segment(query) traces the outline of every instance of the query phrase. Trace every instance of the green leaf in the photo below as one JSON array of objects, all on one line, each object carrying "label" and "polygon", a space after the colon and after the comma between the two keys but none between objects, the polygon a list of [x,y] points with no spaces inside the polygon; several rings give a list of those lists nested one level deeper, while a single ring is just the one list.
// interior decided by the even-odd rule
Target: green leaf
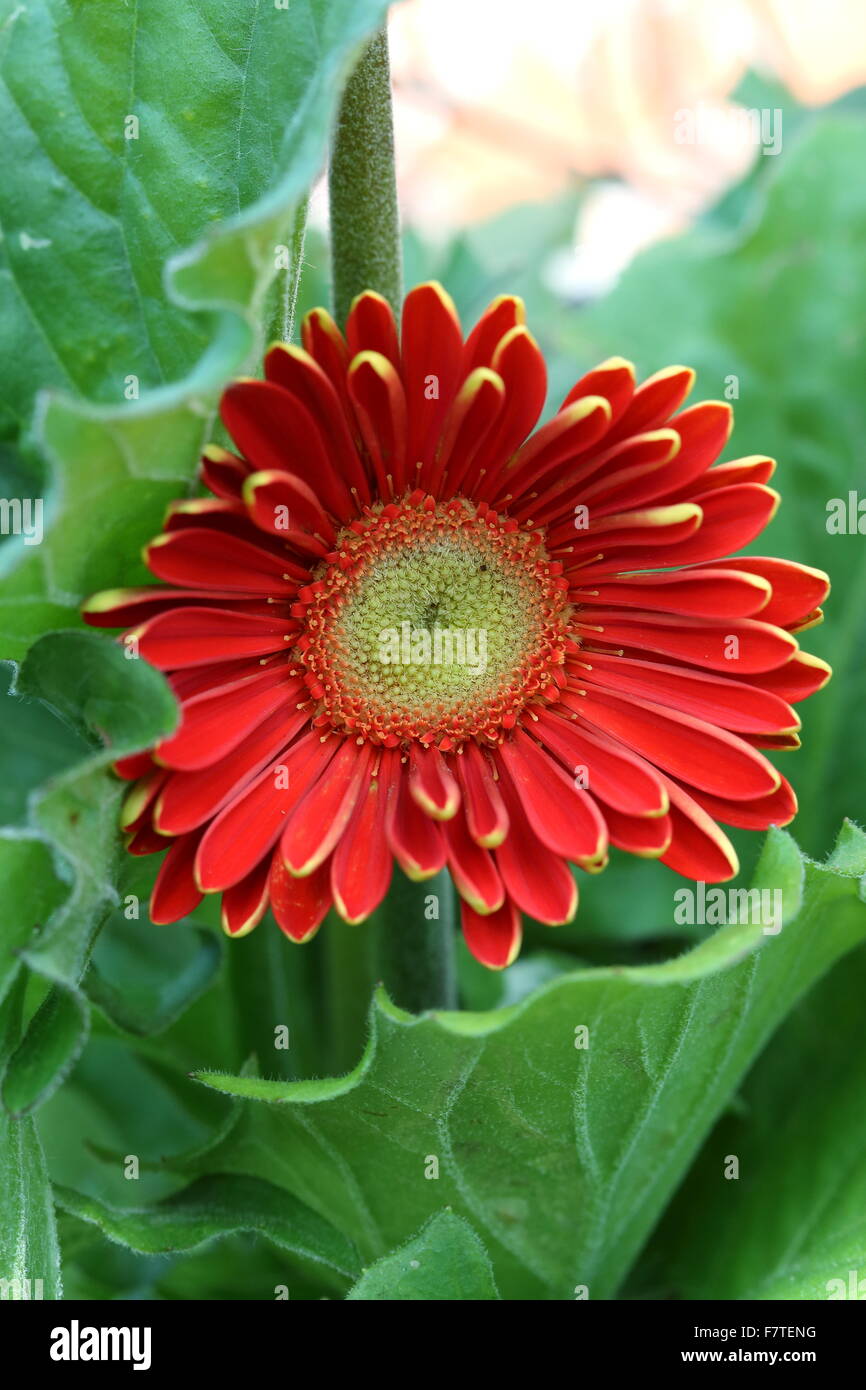
[{"label": "green leaf", "polygon": [[[28,546],[17,536],[3,548],[8,577],[0,607],[4,652],[17,657],[41,630],[68,622],[80,599],[95,589],[136,582],[145,571],[130,559],[158,528],[165,503],[187,489],[223,383],[258,358],[265,299],[278,273],[291,295],[296,267],[278,268],[278,247],[293,245],[296,210],[321,166],[337,100],[359,45],[384,18],[386,0],[294,0],[289,8],[220,0],[150,0],[147,5],[74,5],[65,0],[36,0],[25,7],[0,2],[0,111],[7,171],[0,189],[0,266],[11,291],[0,337],[7,377],[0,433],[23,435],[33,471],[31,494],[45,498],[52,526],[42,545]],[[35,389],[52,388],[39,401],[32,434],[52,467],[46,496],[28,435]]]},{"label": "green leaf", "polygon": [[447,1210],[433,1217],[416,1238],[379,1261],[365,1272],[347,1296],[347,1300],[382,1301],[472,1301],[499,1299],[488,1255],[479,1239],[467,1221]]},{"label": "green leaf", "polygon": [[2,1297],[57,1299],[61,1297],[60,1267],[52,1196],[41,1147],[32,1118],[15,1120],[0,1113],[0,1280],[10,1281],[3,1285]]},{"label": "green leaf", "polygon": [[3,1084],[3,1105],[18,1114],[42,1104],[71,1069],[86,1040],[89,1013],[78,989],[94,934],[117,898],[114,882],[118,845],[117,817],[124,787],[105,773],[111,761],[134,752],[172,731],[177,721],[176,703],[162,675],[140,661],[128,660],[120,646],[90,632],[46,635],[35,644],[19,672],[14,694],[4,700],[10,728],[21,711],[30,723],[30,709],[24,698],[36,699],[78,733],[81,746],[99,744],[98,751],[58,773],[28,794],[28,826],[9,830],[0,842],[0,866],[5,866],[6,909],[0,935],[0,987],[9,988],[21,963],[52,987],[11,1060]]},{"label": "green leaf", "polygon": [[[769,836],[754,886],[783,893],[784,927],[774,936],[749,923],[727,925],[693,951],[661,965],[576,972],[552,981],[515,1006],[489,1013],[408,1017],[379,994],[371,1018],[371,1039],[361,1063],[347,1078],[287,1083],[200,1073],[209,1086],[267,1104],[253,1104],[212,1162],[277,1181],[303,1199],[322,1203],[369,1261],[411,1237],[423,1221],[446,1204],[468,1219],[486,1243],[503,1297],[572,1297],[584,1285],[593,1299],[612,1296],[744,1072],[793,1003],[844,953],[866,937],[866,911],[853,878],[803,860],[790,836],[775,830]],[[576,1047],[580,1026],[588,1027],[589,1048]],[[432,1158],[438,1162],[438,1179],[424,1177]]]},{"label": "green leaf", "polygon": [[225,1175],[217,1175],[199,1180],[162,1201],[145,1207],[118,1209],[89,1196],[63,1187],[56,1190],[56,1201],[65,1212],[96,1225],[110,1239],[142,1253],[162,1253],[195,1249],[208,1241],[237,1232],[255,1232],[297,1256],[324,1265],[347,1277],[358,1271],[357,1257],[350,1243],[318,1212],[276,1186],[256,1179]]},{"label": "green leaf", "polygon": [[208,989],[215,978],[221,961],[221,942],[214,932],[202,929],[183,929],[168,935],[137,919],[126,922],[118,912],[112,915],[112,930],[104,932],[97,944],[84,984],[86,995],[114,1023],[128,1033],[144,1036],[162,1032]]},{"label": "green leaf", "polygon": [[89,1010],[80,992],[69,987],[53,986],[32,1019],[22,1041],[9,1060],[2,1084],[3,1108],[14,1116],[22,1116],[45,1101],[68,1076],[86,1044],[90,1022]]},{"label": "green leaf", "polygon": [[163,676],[143,661],[129,659],[129,652],[95,632],[56,632],[36,643],[20,671],[14,694],[37,699],[79,733],[92,746],[109,745],[110,750],[102,759],[102,765],[147,746],[166,729],[170,731],[177,725],[177,705]]},{"label": "green leaf", "polygon": [[91,756],[60,773],[31,794],[30,824],[59,857],[57,875],[72,885],[65,903],[55,912],[26,955],[30,967],[59,983],[77,984],[96,921],[116,897],[112,876],[118,847],[117,819],[124,786],[104,773],[111,763],[157,741],[177,727],[177,707],[164,677],[141,661],[127,660],[120,647],[92,633],[55,633],[39,640],[20,670],[15,694],[38,699],[101,746]]},{"label": "green leaf", "polygon": [[[735,1111],[723,1118],[711,1135],[635,1274],[635,1287],[657,1297],[706,1300],[864,1298],[866,1286],[866,1218],[866,1053],[863,1023],[866,988],[866,949],[862,946],[828,974],[788,1018],[747,1079]],[[851,826],[830,861],[837,873],[849,874],[866,900],[866,840]]]},{"label": "green leaf", "polygon": [[50,848],[35,832],[23,832],[14,828],[5,828],[0,831],[0,881],[3,887],[3,912],[0,921],[0,1001],[6,996],[20,970],[22,952],[38,935],[39,931],[59,907],[68,893],[68,887],[56,875]]}]

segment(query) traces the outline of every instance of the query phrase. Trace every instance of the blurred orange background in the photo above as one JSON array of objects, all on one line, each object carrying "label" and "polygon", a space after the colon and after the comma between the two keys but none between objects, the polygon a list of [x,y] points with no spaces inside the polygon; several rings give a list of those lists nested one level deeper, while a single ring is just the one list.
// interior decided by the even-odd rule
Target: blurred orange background
[{"label": "blurred orange background", "polygon": [[[749,69],[780,82],[802,105],[821,105],[866,82],[866,5],[863,0],[639,0],[410,0],[392,9],[390,25],[400,193],[404,219],[435,238],[491,216],[514,203],[543,200],[584,179],[599,180],[583,204],[575,241],[589,279],[603,289],[641,246],[678,231],[741,177],[755,156],[755,146],[746,139],[731,95]],[[676,129],[684,111],[700,114],[700,138],[691,144]]]}]

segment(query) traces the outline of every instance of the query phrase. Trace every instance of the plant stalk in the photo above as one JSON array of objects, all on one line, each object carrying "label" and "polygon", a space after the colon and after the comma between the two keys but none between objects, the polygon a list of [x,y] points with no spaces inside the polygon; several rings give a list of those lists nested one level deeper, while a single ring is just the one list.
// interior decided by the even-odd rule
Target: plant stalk
[{"label": "plant stalk", "polygon": [[434,1009],[455,1009],[457,1005],[457,988],[454,956],[455,892],[448,872],[443,870],[433,878],[414,883],[401,873],[396,874],[387,899],[380,911],[378,963],[380,977],[391,999],[401,1008],[413,1013]]},{"label": "plant stalk", "polygon": [[329,173],[330,225],[333,304],[337,322],[343,326],[354,297],[368,289],[380,292],[398,314],[402,300],[402,256],[395,173],[393,119],[387,32],[383,28],[369,41],[345,89],[339,110],[331,154]]}]

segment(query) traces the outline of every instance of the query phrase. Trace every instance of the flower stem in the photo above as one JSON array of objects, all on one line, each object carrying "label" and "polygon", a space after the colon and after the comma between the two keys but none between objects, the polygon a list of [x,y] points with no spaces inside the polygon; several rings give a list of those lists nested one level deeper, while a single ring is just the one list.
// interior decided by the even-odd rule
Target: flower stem
[{"label": "flower stem", "polygon": [[329,181],[331,252],[334,309],[337,322],[343,325],[354,297],[368,288],[380,292],[398,313],[402,298],[402,261],[394,160],[393,121],[387,32],[383,29],[368,43],[345,89],[340,106],[330,160]]},{"label": "flower stem", "polygon": [[296,205],[288,235],[289,266],[276,275],[271,288],[269,303],[267,343],[278,341],[290,343],[294,337],[295,314],[304,262],[304,248],[309,200],[305,197]]},{"label": "flower stem", "polygon": [[457,1007],[457,995],[454,950],[455,893],[449,874],[444,870],[433,878],[418,882],[411,881],[400,873],[396,874],[387,899],[380,910],[378,969],[387,991],[397,1005],[410,1012],[418,1013],[428,1009],[453,1009]]}]

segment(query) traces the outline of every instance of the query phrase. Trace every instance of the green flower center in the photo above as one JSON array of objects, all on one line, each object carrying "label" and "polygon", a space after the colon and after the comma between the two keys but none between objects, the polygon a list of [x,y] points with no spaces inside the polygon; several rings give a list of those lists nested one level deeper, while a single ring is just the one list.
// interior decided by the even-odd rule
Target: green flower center
[{"label": "green flower center", "polygon": [[301,647],[308,682],[332,725],[392,745],[416,737],[448,748],[470,736],[496,739],[512,725],[520,708],[550,686],[554,668],[562,664],[569,609],[558,567],[547,560],[536,534],[520,531],[515,524],[459,499],[438,506],[429,498],[417,494],[371,513],[338,537],[336,554],[325,563],[310,590]]}]

